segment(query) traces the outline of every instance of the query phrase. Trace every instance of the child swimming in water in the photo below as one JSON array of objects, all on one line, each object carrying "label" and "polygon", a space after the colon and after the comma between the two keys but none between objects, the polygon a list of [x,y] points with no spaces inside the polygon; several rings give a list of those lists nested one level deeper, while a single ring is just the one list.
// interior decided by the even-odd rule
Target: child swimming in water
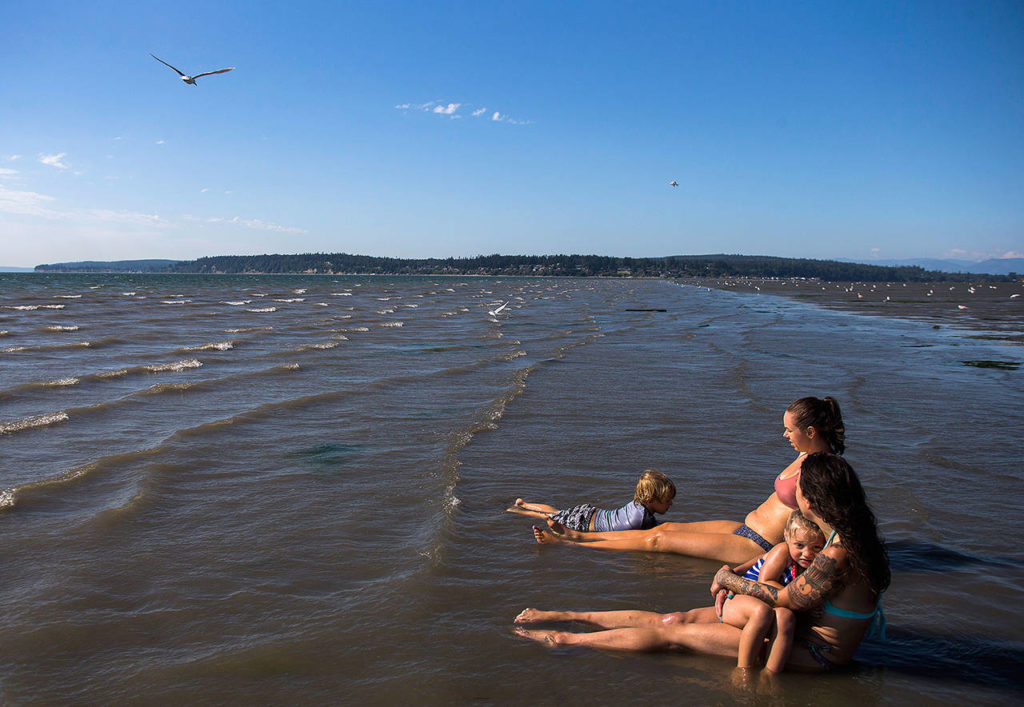
[{"label": "child swimming in water", "polygon": [[[777,673],[782,671],[788,659],[793,642],[795,626],[795,615],[790,609],[780,608],[773,609],[756,597],[730,594],[716,601],[716,610],[720,621],[741,629],[737,668],[749,668],[756,665],[766,637],[770,638],[765,670]],[[819,527],[796,510],[791,514],[784,531],[785,542],[779,544],[752,562],[734,569],[738,575],[746,566],[745,578],[780,588],[796,579],[813,561],[825,544],[825,539]]]},{"label": "child swimming in water", "polygon": [[613,510],[599,509],[590,504],[582,504],[562,511],[547,504],[526,502],[521,498],[517,498],[514,505],[508,511],[541,518],[550,518],[568,528],[583,532],[619,530],[649,529],[658,524],[654,514],[664,514],[672,504],[676,493],[675,484],[662,473],[654,470],[645,470],[637,482],[633,501],[620,508]]}]

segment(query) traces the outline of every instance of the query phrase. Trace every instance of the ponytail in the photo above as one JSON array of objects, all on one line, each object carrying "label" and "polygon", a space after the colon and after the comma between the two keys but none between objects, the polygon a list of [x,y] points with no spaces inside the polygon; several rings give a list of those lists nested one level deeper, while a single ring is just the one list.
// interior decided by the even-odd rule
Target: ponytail
[{"label": "ponytail", "polygon": [[823,436],[831,452],[837,454],[842,454],[845,450],[845,430],[841,412],[838,402],[832,396],[821,399],[812,396],[799,399],[790,405],[786,410],[794,415],[796,426],[804,432],[808,427],[812,427]]}]

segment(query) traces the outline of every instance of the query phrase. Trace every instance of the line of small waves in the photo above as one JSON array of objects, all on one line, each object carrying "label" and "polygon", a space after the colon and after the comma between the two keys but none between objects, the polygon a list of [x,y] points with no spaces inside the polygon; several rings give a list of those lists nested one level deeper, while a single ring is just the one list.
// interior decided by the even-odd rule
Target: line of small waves
[{"label": "line of small waves", "polygon": [[[564,340],[565,336],[575,333],[583,334],[580,338],[557,346],[549,353],[514,371],[509,378],[507,386],[492,400],[479,408],[469,424],[451,434],[439,465],[439,479],[442,487],[441,498],[433,535],[427,546],[420,554],[428,560],[423,570],[428,571],[442,562],[447,539],[455,530],[457,509],[461,502],[456,492],[461,479],[459,454],[478,434],[498,430],[502,419],[509,406],[524,393],[530,375],[551,365],[556,365],[563,361],[573,350],[590,345],[609,335],[627,335],[650,324],[640,321],[612,329],[603,330],[600,326],[582,327],[575,330],[567,330],[531,341],[533,345],[539,341]],[[510,354],[514,359],[518,354]]]},{"label": "line of small waves", "polygon": [[[206,379],[177,383],[159,383],[130,393],[119,398],[90,405],[33,416],[0,424],[0,435],[11,434],[107,412],[138,399],[166,393],[179,393],[189,391],[213,391],[219,388],[231,389],[246,385],[253,379],[299,371],[300,363],[288,363],[264,369],[235,374],[213,379]],[[102,380],[134,373],[150,373],[175,372],[202,367],[202,363],[194,358],[169,364],[142,366],[86,377],[95,380]],[[46,387],[60,384],[71,385],[71,380],[20,386],[21,390],[29,392],[40,387]]]},{"label": "line of small waves", "polygon": [[[352,396],[377,392],[427,379],[450,376],[472,371],[484,366],[506,363],[523,355],[520,351],[505,352],[463,365],[444,367],[408,375],[390,376],[369,381],[349,389],[327,391],[261,404],[227,417],[176,430],[168,436],[164,443],[145,450],[120,453],[111,457],[121,460],[127,454],[150,454],[160,450],[168,441],[209,435],[225,425],[251,423],[285,414],[293,414],[305,407],[327,404]],[[253,374],[246,373],[215,380],[205,380],[179,384],[162,384],[134,392],[119,399],[80,408],[73,408],[0,425],[0,433],[11,433],[102,414],[147,396],[171,393],[205,391],[217,388],[236,389]],[[0,509],[43,497],[37,492],[54,490],[70,482],[85,478],[105,467],[102,459],[75,468],[51,478],[26,483],[0,492]],[[288,364],[260,372],[264,375],[302,370],[297,364]]]},{"label": "line of small waves", "polygon": [[0,349],[0,353],[4,354],[27,353],[57,351],[73,349],[80,349],[84,348],[95,349],[124,343],[123,339],[116,337],[104,337],[99,339],[67,343],[18,346],[16,345]]},{"label": "line of small waves", "polygon": [[[94,373],[59,375],[49,380],[33,381],[0,390],[0,400],[8,400],[30,394],[37,394],[42,391],[130,377],[134,375],[177,372],[198,368],[214,361],[210,359],[187,358],[165,363],[143,364]],[[248,366],[258,365],[261,360],[288,359],[309,352],[323,351],[335,348],[342,342],[349,340],[349,334],[360,334],[370,332],[371,328],[363,326],[333,328],[325,333],[332,334],[331,339],[270,351],[247,361]],[[238,339],[227,340],[180,347],[168,353],[182,355],[211,352],[226,352],[235,350],[245,342]],[[36,350],[41,350],[78,347],[91,348],[87,343],[48,347],[30,347]],[[263,327],[249,327],[244,331],[263,332],[269,330]],[[147,357],[166,357],[164,352],[148,354]],[[109,338],[106,343],[125,343],[119,339]],[[381,327],[396,326],[395,324],[383,323]],[[448,347],[456,350],[466,345]],[[220,363],[225,360],[219,357],[216,362]],[[0,434],[5,429],[0,425]],[[29,350],[29,346],[18,350]]]}]

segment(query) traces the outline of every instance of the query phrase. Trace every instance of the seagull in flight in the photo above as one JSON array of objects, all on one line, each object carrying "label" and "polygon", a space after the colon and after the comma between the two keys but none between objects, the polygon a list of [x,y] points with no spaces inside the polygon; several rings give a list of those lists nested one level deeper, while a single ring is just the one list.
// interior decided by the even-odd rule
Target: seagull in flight
[{"label": "seagull in flight", "polygon": [[236,67],[230,67],[213,71],[205,72],[190,76],[185,74],[176,68],[152,54],[149,54],[156,60],[178,73],[184,83],[196,86],[196,79],[205,76],[227,72],[232,70]]},{"label": "seagull in flight", "polygon": [[673,180],[674,181],[670,182],[670,186],[674,187],[678,187],[678,183],[677,182]]},{"label": "seagull in flight", "polygon": [[493,317],[496,318],[499,313],[508,305],[510,301],[506,301],[505,303],[493,310],[488,310],[488,314]]}]

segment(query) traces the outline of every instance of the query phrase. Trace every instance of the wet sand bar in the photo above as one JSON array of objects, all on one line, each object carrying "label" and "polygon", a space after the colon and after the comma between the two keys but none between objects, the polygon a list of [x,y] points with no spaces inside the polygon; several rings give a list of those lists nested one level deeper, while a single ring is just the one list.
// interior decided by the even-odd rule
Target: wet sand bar
[{"label": "wet sand bar", "polygon": [[1024,281],[991,283],[985,282],[886,283],[862,282],[826,282],[815,279],[793,278],[699,278],[682,282],[716,289],[787,297],[824,307],[863,314],[926,320],[937,326],[950,326],[989,331],[989,336],[1024,343]]}]

